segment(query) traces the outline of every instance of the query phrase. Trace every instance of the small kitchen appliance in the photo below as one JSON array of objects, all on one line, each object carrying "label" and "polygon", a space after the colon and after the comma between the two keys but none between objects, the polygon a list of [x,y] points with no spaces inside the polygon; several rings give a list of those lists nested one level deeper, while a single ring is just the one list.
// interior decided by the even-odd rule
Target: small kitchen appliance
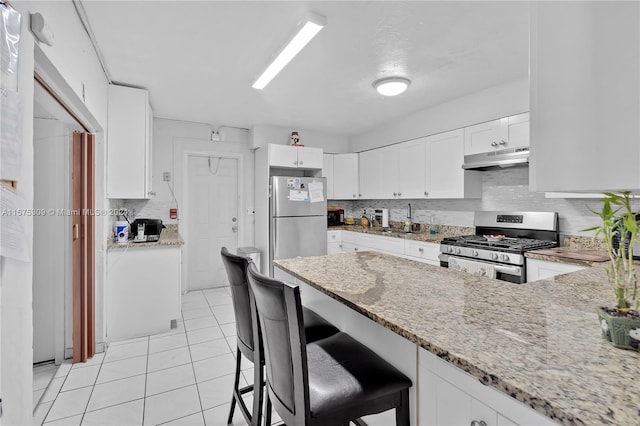
[{"label": "small kitchen appliance", "polygon": [[[131,225],[132,232],[136,232],[136,239],[133,241],[140,242],[155,242],[159,241],[162,229],[166,228],[161,219],[156,219],[140,218],[134,220]],[[143,231],[142,239],[139,231]]]},{"label": "small kitchen appliance", "polygon": [[338,226],[344,224],[344,210],[337,207],[331,206],[327,206],[327,226]]},{"label": "small kitchen appliance", "polygon": [[447,237],[441,241],[439,258],[440,266],[447,267],[451,258],[464,260],[492,265],[495,269],[497,279],[520,284],[526,282],[526,271],[525,252],[530,250],[555,247],[559,245],[558,213],[554,212],[514,212],[480,211],[475,213],[474,220],[475,234],[456,237]]},{"label": "small kitchen appliance", "polygon": [[386,228],[390,227],[389,226],[389,209],[385,208],[381,209],[376,209],[374,210],[375,220],[379,223],[381,227]]}]

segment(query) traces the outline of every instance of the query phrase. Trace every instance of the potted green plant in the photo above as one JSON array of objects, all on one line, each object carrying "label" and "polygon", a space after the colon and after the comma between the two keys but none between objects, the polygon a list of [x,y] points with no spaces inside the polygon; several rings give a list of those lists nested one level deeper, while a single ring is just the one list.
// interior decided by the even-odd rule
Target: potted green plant
[{"label": "potted green plant", "polygon": [[595,231],[593,239],[602,237],[606,244],[609,257],[609,263],[606,269],[609,282],[613,287],[616,303],[615,307],[599,307],[598,314],[603,336],[617,347],[629,349],[638,349],[638,340],[634,338],[640,333],[640,305],[637,276],[633,261],[633,244],[640,241],[640,227],[636,218],[638,214],[632,211],[629,191],[617,193],[605,192],[601,200],[602,206],[600,211],[591,211],[601,218],[601,224],[584,231]]}]

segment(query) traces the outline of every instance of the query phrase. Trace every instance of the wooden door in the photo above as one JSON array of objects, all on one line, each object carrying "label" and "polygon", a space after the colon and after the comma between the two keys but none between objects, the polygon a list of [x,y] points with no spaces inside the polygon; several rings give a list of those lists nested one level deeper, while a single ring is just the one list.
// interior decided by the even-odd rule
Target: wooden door
[{"label": "wooden door", "polygon": [[95,217],[94,183],[95,179],[94,170],[94,135],[74,131],[72,145],[72,251],[73,299],[73,362],[83,362],[94,355],[95,351]]}]

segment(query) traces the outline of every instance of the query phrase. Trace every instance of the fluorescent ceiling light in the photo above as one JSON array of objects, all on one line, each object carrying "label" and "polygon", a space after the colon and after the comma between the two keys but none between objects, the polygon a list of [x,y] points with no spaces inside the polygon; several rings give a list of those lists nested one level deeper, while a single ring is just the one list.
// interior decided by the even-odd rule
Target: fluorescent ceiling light
[{"label": "fluorescent ceiling light", "polygon": [[309,14],[304,23],[297,33],[271,63],[262,74],[251,87],[262,90],[315,36],[326,24],[326,18],[320,15],[314,14]]},{"label": "fluorescent ceiling light", "polygon": [[410,80],[400,77],[392,77],[388,78],[385,78],[378,80],[373,83],[374,88],[382,95],[387,96],[395,96],[400,94],[404,92],[408,87],[410,83]]}]

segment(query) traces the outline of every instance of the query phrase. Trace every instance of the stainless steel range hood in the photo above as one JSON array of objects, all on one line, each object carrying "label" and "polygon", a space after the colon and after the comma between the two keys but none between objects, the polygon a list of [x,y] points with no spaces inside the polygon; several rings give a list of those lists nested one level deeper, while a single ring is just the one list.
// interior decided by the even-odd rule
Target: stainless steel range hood
[{"label": "stainless steel range hood", "polygon": [[529,147],[520,147],[518,148],[509,148],[501,150],[464,156],[464,163],[462,166],[463,169],[478,169],[482,170],[497,167],[508,167],[518,165],[526,165],[529,161]]}]

